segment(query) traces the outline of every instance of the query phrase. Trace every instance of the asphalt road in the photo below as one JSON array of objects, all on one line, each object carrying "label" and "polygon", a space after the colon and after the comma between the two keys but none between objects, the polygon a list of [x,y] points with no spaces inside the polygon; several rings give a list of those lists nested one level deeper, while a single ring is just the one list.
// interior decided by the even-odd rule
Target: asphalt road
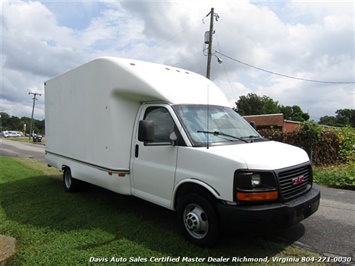
[{"label": "asphalt road", "polygon": [[321,199],[320,206],[317,212],[300,223],[294,226],[277,233],[276,238],[292,244],[303,249],[315,252],[322,255],[332,257],[341,256],[352,257],[352,265],[355,265],[355,191],[353,191],[321,187]]},{"label": "asphalt road", "polygon": [[45,157],[45,147],[43,144],[39,143],[37,144],[25,142],[15,141],[8,140],[1,137],[0,140],[0,156],[19,157],[33,158],[34,159],[44,163],[46,162]]},{"label": "asphalt road", "polygon": [[[319,210],[310,217],[298,224],[287,229],[264,236],[269,239],[286,242],[300,248],[315,252],[321,255],[330,257],[341,256],[352,257],[352,263],[348,265],[355,265],[355,191],[344,190],[321,187],[321,200]],[[45,146],[40,144],[27,143],[12,141],[0,137],[0,156],[25,157],[32,158],[41,162],[45,163]]]}]

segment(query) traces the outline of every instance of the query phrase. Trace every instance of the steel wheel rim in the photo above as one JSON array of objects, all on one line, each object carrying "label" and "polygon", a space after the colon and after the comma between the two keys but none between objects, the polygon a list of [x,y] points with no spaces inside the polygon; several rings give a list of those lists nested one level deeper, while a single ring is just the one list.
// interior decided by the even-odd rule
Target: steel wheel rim
[{"label": "steel wheel rim", "polygon": [[209,227],[207,216],[205,212],[199,205],[195,204],[189,204],[184,210],[184,224],[187,231],[192,237],[199,239],[201,239],[207,235]]}]

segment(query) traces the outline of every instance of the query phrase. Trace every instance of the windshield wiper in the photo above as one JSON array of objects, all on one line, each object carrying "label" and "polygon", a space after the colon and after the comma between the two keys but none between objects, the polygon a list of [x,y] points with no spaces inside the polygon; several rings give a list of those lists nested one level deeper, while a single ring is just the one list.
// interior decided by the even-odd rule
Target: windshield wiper
[{"label": "windshield wiper", "polygon": [[261,141],[265,141],[268,140],[264,138],[256,135],[252,135],[248,136],[244,136],[240,138],[245,139],[249,139],[251,143],[255,141],[252,140],[256,139]]},{"label": "windshield wiper", "polygon": [[253,139],[254,138],[260,138],[260,136],[254,135],[249,135],[251,136],[246,136],[240,137],[244,139],[245,138]]},{"label": "windshield wiper", "polygon": [[222,132],[216,131],[206,131],[198,130],[197,133],[203,133],[212,134],[217,136],[219,135],[229,137],[236,139],[237,139],[246,143],[250,143],[248,141],[242,138],[235,136],[227,134]]}]

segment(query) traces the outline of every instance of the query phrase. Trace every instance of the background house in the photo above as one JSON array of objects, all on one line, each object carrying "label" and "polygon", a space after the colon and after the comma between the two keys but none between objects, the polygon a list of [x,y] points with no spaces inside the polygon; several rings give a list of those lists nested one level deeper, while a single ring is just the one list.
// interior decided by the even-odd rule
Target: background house
[{"label": "background house", "polygon": [[243,116],[244,119],[250,123],[250,122],[254,122],[256,124],[256,128],[257,130],[262,129],[269,129],[271,128],[280,130],[284,132],[294,131],[295,130],[300,126],[301,122],[297,121],[285,120],[283,115],[284,114],[281,113],[277,114],[254,115]]}]

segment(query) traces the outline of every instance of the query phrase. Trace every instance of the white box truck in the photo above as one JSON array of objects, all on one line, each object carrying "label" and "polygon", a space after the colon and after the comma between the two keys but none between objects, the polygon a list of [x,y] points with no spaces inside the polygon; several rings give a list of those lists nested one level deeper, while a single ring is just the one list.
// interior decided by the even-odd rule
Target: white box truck
[{"label": "white box truck", "polygon": [[45,82],[46,159],[49,165],[63,171],[63,181],[65,189],[70,192],[75,190],[81,180],[118,193],[135,196],[177,212],[178,221],[184,235],[190,241],[201,246],[211,246],[219,239],[221,227],[235,226],[240,222],[258,222],[267,221],[288,225],[294,224],[314,213],[318,209],[320,198],[319,186],[313,184],[311,164],[305,151],[293,146],[264,139],[240,116],[233,110],[225,96],[215,84],[201,75],[185,70],[147,62],[109,57],[102,57],[80,66]]}]

